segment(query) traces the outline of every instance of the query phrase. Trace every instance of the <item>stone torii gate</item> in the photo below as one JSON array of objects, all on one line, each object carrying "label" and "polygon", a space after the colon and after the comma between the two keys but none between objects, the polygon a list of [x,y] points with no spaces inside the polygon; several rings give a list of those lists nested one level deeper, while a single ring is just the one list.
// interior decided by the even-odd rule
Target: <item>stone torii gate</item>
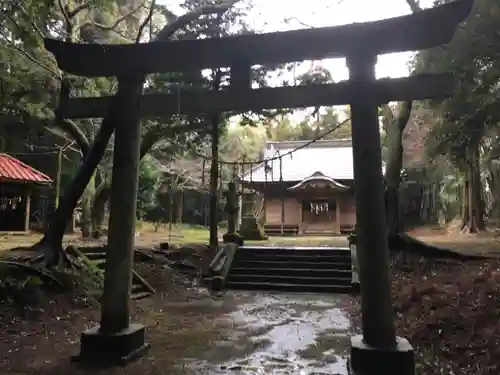
[{"label": "stone torii gate", "polygon": [[[454,35],[457,26],[471,11],[473,0],[457,0],[451,3],[410,15],[376,22],[283,32],[208,39],[127,45],[72,44],[49,39],[45,39],[45,46],[55,57],[61,69],[71,74],[92,77],[113,76],[119,79],[119,93],[114,97],[82,98],[67,98],[61,102],[60,115],[75,119],[109,116],[116,125],[108,251],[101,322],[100,326],[82,333],[81,360],[101,358],[105,352],[109,360],[125,360],[145,349],[144,326],[130,323],[129,297],[131,282],[140,137],[139,120],[140,116],[171,116],[177,114],[210,114],[229,111],[238,112],[266,109],[350,104],[351,108],[357,227],[358,231],[357,252],[362,303],[362,336],[352,337],[350,367],[353,374],[414,374],[413,349],[406,339],[396,337],[390,285],[379,128],[377,107],[386,102],[438,98],[450,95],[454,88],[453,77],[445,74],[412,76],[407,78],[375,80],[375,65],[379,54],[419,50],[447,44]],[[346,57],[351,79],[339,83],[256,89],[251,88],[251,66],[269,64]],[[231,86],[220,91],[184,90],[175,93],[140,95],[145,75],[152,73],[197,71],[223,67],[231,67]]]}]

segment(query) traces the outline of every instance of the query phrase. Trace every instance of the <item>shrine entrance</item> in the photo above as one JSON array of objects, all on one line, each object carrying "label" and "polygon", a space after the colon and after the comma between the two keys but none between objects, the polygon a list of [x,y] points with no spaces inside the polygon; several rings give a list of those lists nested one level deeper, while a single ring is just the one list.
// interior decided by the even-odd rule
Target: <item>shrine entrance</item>
[{"label": "shrine entrance", "polygon": [[335,198],[325,197],[321,198],[319,197],[313,200],[307,199],[302,200],[302,231],[306,233],[314,232],[323,233],[333,232],[339,223],[337,216],[337,201]]},{"label": "shrine entrance", "polygon": [[353,195],[353,187],[335,180],[326,176],[319,172],[316,172],[309,177],[287,189],[300,203],[301,210],[300,229],[300,234],[323,235],[339,235],[349,227],[350,217],[343,214],[343,209],[347,213],[348,206],[351,202],[350,199]]},{"label": "shrine entrance", "polygon": [[[125,45],[72,44],[49,39],[45,40],[46,48],[53,53],[60,68],[70,74],[93,77],[111,76],[119,78],[118,93],[113,97],[87,98],[62,98],[59,116],[71,118],[103,117],[114,125],[115,137],[107,258],[101,320],[101,325],[82,334],[81,358],[97,357],[112,348],[107,354],[118,359],[129,358],[146,349],[144,326],[130,323],[130,296],[132,272],[140,140],[141,134],[139,120],[141,116],[205,115],[213,129],[213,141],[218,143],[220,114],[266,109],[350,105],[351,112],[356,208],[356,224],[358,233],[357,252],[361,290],[362,335],[352,337],[350,366],[352,374],[414,374],[415,370],[412,347],[407,340],[396,336],[390,286],[388,240],[386,231],[378,105],[392,101],[418,100],[448,96],[454,91],[454,78],[449,75],[418,75],[405,78],[376,80],[375,67],[378,55],[395,52],[412,51],[439,46],[450,41],[458,25],[471,11],[473,0],[457,0],[416,14],[382,21],[331,27],[254,35],[243,35],[221,38]],[[252,66],[339,57],[345,57],[350,74],[349,81],[331,84],[312,84],[299,86],[252,88]],[[231,73],[231,85],[211,90],[179,89],[176,93],[141,95],[146,74],[166,72],[189,72],[228,67]],[[217,197],[212,193],[210,207],[216,207]],[[217,176],[217,164],[213,164],[213,176]]]}]

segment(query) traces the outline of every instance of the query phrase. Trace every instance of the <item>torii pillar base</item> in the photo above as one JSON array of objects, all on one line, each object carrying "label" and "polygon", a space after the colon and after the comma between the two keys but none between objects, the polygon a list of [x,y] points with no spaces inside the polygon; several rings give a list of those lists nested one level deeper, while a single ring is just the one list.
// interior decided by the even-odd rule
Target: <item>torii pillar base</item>
[{"label": "torii pillar base", "polygon": [[145,340],[145,326],[138,324],[131,324],[128,328],[113,334],[102,333],[99,326],[94,327],[84,332],[81,336],[81,345],[80,354],[72,358],[73,361],[86,365],[105,365],[109,366],[120,365],[125,365],[141,356],[145,355],[150,346]]},{"label": "torii pillar base", "polygon": [[364,343],[362,335],[351,337],[351,355],[349,360],[348,369],[350,375],[415,375],[414,351],[410,343],[404,338],[397,337],[397,345],[393,348],[387,349],[372,347]]}]

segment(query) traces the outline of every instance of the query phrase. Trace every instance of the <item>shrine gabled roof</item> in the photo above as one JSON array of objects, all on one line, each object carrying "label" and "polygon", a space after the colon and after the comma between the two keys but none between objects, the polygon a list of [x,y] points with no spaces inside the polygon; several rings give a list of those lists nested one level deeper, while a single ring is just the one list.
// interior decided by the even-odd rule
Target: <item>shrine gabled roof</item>
[{"label": "shrine gabled roof", "polygon": [[276,159],[267,163],[268,167],[267,178],[265,172],[265,162],[259,165],[247,172],[242,176],[242,180],[246,182],[277,182],[281,181],[280,174],[280,163],[282,172],[282,180],[285,182],[298,182],[308,178],[316,172],[318,172],[330,179],[337,180],[353,180],[353,165],[352,144],[351,139],[341,139],[337,140],[319,140],[311,143],[311,141],[284,141],[280,142],[272,141],[266,143],[266,148],[264,154],[264,159]]},{"label": "shrine gabled roof", "polygon": [[308,185],[315,186],[322,185],[332,187],[339,190],[348,190],[349,186],[344,185],[333,179],[323,175],[321,172],[315,172],[314,174],[306,178],[300,182],[288,188],[288,190],[296,190],[305,189]]},{"label": "shrine gabled roof", "polygon": [[[244,182],[293,182],[297,183],[310,177],[317,171],[329,179],[341,181],[354,180],[352,145],[352,139],[348,139],[305,141],[271,141],[267,142],[263,158],[267,160],[274,159],[266,164],[269,166],[266,168],[265,163],[258,165],[245,173],[240,179]],[[265,172],[267,168],[267,177]],[[280,168],[282,177],[280,177]]]},{"label": "shrine gabled roof", "polygon": [[43,183],[48,183],[52,182],[51,178],[43,173],[17,159],[9,155],[4,153],[0,153],[0,180],[5,180],[9,181]]}]

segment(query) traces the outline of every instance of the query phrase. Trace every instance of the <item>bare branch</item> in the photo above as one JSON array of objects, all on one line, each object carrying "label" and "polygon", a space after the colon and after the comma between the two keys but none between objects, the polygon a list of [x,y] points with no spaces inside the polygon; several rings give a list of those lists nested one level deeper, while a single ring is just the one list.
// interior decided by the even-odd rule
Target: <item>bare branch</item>
[{"label": "bare branch", "polygon": [[167,25],[160,31],[155,39],[159,41],[164,41],[170,39],[172,35],[181,29],[185,27],[199,18],[203,15],[216,14],[223,14],[235,5],[235,4],[241,0],[230,0],[220,5],[203,7],[194,10],[183,15],[179,17],[173,22]]},{"label": "bare branch", "polygon": [[[21,4],[17,4],[17,6],[21,11],[27,20],[32,26],[34,30],[38,33],[41,38],[45,38],[45,35],[36,24],[26,10]],[[10,20],[14,22],[12,19]]]},{"label": "bare branch", "polygon": [[78,6],[73,10],[68,13],[68,17],[71,19],[73,19],[82,11],[90,8],[91,4],[91,2],[89,1]]},{"label": "bare branch", "polygon": [[95,22],[89,23],[87,24],[93,25],[99,28],[100,29],[110,31],[114,31],[119,25],[121,23],[128,19],[128,18],[136,13],[141,9],[145,7],[148,0],[144,0],[140,5],[131,11],[121,17],[120,17],[111,25],[103,25]]},{"label": "bare branch", "polygon": [[406,1],[410,8],[412,13],[415,13],[421,11],[422,9],[418,0],[406,0]]},{"label": "bare branch", "polygon": [[[65,20],[65,29],[68,30],[72,29],[72,23],[70,18],[67,12],[67,4],[65,5],[63,4],[63,0],[58,0],[58,4],[61,12],[62,13]],[[71,35],[68,36],[71,38]]]},{"label": "bare branch", "polygon": [[89,141],[87,137],[77,124],[72,121],[68,119],[59,119],[58,124],[57,124],[62,130],[73,138],[78,145],[83,155],[87,154],[91,146]]},{"label": "bare branch", "polygon": [[140,25],[136,39],[136,43],[139,43],[143,32],[148,23],[150,23],[152,19],[156,5],[156,0],[152,0],[150,7],[150,9],[148,15],[141,25]]},{"label": "bare branch", "polygon": [[302,21],[296,17],[287,17],[283,19],[286,24],[292,23],[290,22],[295,21],[301,25],[306,27],[309,28],[314,28],[314,26],[306,23]]},{"label": "bare branch", "polygon": [[0,34],[4,39],[5,42],[11,47],[22,55],[27,59],[42,68],[48,72],[49,72],[55,77],[59,79],[61,79],[60,73],[52,69],[44,64],[40,62],[26,51],[17,45],[17,44],[10,40],[8,36],[1,30],[0,29]]}]

